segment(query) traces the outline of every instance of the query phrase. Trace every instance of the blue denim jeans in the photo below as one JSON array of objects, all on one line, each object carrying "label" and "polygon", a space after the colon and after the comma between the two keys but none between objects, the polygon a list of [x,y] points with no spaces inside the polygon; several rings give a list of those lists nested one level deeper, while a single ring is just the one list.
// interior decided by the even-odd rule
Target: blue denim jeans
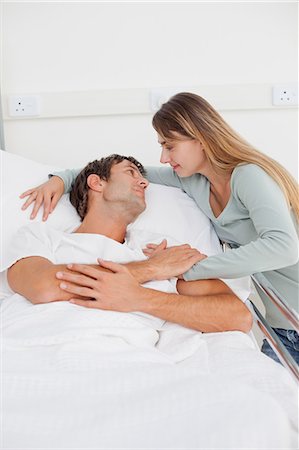
[{"label": "blue denim jeans", "polygon": [[[289,330],[277,328],[273,328],[273,330],[279,338],[280,340],[285,346],[296,362],[299,364],[299,337],[298,333],[294,330]],[[277,362],[280,362],[272,348],[265,339],[261,349],[262,352]]]}]

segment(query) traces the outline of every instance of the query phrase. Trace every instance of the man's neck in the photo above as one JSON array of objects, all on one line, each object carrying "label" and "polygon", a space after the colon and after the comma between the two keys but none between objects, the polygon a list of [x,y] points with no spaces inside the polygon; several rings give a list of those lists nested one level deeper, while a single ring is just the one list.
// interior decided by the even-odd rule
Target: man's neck
[{"label": "man's neck", "polygon": [[81,224],[75,231],[75,233],[83,233],[98,234],[102,235],[119,242],[124,243],[128,223],[126,222],[122,216],[110,214],[109,217],[104,215],[95,214],[92,212],[88,212]]}]

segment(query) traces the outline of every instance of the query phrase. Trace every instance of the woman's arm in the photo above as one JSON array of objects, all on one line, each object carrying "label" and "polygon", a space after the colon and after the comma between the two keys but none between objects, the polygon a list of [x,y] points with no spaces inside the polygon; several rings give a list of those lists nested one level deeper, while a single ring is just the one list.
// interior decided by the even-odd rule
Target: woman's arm
[{"label": "woman's arm", "polygon": [[177,279],[177,290],[179,294],[188,295],[215,295],[232,294],[232,290],[221,280],[214,279],[206,280],[202,280],[186,281],[181,279]]},{"label": "woman's arm", "polygon": [[79,169],[67,169],[63,171],[55,172],[52,173],[54,174],[49,174],[49,177],[55,176],[61,178],[64,184],[64,193],[68,193],[72,190],[72,186],[77,176],[80,172],[82,168]]},{"label": "woman's arm", "polygon": [[[184,280],[190,280],[216,278],[236,278],[250,275],[254,273],[274,270],[293,265],[298,262],[298,238],[295,226],[285,198],[281,190],[274,180],[261,169],[253,165],[248,165],[238,168],[238,173],[232,183],[232,193],[239,208],[247,210],[258,237],[247,244],[243,245],[236,249],[231,249],[219,255],[211,256],[194,265],[191,269],[184,274]],[[228,230],[231,225],[231,233],[235,231],[237,243],[237,235],[246,241],[246,229],[241,220],[235,221],[232,216],[230,224],[226,225]]]},{"label": "woman's arm", "polygon": [[146,177],[150,183],[159,184],[168,186],[177,187],[181,188],[182,186],[181,180],[177,175],[171,168],[167,167],[161,167],[147,166],[146,168],[145,166],[146,172]]},{"label": "woman's arm", "polygon": [[[74,181],[81,170],[82,169],[65,169],[67,170],[52,173],[54,174],[49,174],[50,179],[41,185],[30,189],[24,192],[20,196],[21,199],[27,197],[26,201],[21,208],[24,210],[34,202],[34,206],[30,218],[34,219],[42,205],[44,209],[43,214],[43,221],[47,220],[48,216],[55,208],[63,193],[70,193]],[[181,187],[180,180],[172,170],[173,169],[163,168],[148,167],[146,175],[150,182],[173,186]]]},{"label": "woman's arm", "polygon": [[[171,168],[161,167],[149,167],[145,167],[146,173],[145,175],[149,182],[159,184],[177,187],[181,187],[181,180]],[[64,186],[64,193],[70,192],[74,181],[81,170],[82,169],[65,169],[67,170],[57,172],[53,172],[50,176],[56,176],[62,179]]]}]

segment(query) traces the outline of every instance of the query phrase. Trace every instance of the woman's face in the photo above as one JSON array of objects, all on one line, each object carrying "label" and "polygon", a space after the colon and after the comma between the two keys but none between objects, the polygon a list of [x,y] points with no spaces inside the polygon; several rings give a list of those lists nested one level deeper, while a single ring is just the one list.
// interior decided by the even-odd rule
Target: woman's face
[{"label": "woman's face", "polygon": [[160,162],[164,164],[169,164],[177,174],[179,177],[187,177],[197,173],[201,173],[207,162],[206,156],[201,143],[197,140],[185,137],[175,132],[173,132],[174,139],[165,141],[159,134],[158,136],[158,140],[162,148]]}]

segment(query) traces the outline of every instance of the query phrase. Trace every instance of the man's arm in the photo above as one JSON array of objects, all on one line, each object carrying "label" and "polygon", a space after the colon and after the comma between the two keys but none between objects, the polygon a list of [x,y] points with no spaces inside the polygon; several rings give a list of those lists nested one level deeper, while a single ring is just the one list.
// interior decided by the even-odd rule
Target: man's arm
[{"label": "man's arm", "polygon": [[[59,283],[55,275],[58,272],[63,271],[67,273],[69,272],[67,265],[55,265],[46,258],[37,256],[30,256],[18,260],[8,271],[8,281],[11,288],[16,292],[22,295],[33,303],[44,303],[62,300],[69,300],[70,296],[59,287]],[[161,253],[147,260],[128,264],[134,277],[141,283],[154,279],[165,279],[182,273],[192,266],[201,256],[199,252],[188,245],[182,245],[166,249],[163,255],[165,261],[164,266],[166,266],[169,273],[165,274],[162,270],[161,263],[162,262]],[[99,265],[89,265],[99,271],[109,271],[109,269]]]},{"label": "man's arm", "polygon": [[[251,313],[240,299],[220,280],[206,280],[189,283],[179,279],[178,284],[179,295],[166,293],[152,289],[145,288],[139,285],[138,281],[133,277],[127,268],[119,264],[105,262],[105,266],[114,273],[103,273],[84,265],[73,264],[71,268],[73,273],[60,272],[57,277],[63,281],[59,286],[74,297],[73,303],[87,307],[126,312],[141,311],[172,322],[200,331],[206,332],[229,331],[236,330],[247,332],[251,329],[252,323]],[[78,300],[78,296],[89,298],[94,298],[94,300]]]},{"label": "man's arm", "polygon": [[161,293],[157,291],[143,288],[142,299],[144,306],[142,311],[168,321],[174,322],[189,328],[204,332],[236,331],[249,332],[252,326],[252,317],[250,312],[241,300],[233,293],[227,294],[197,295],[188,295]]},{"label": "man's arm", "polygon": [[[57,301],[65,301],[70,299],[72,295],[63,290],[59,286],[59,281],[56,277],[57,271],[62,271],[69,272],[67,267],[65,264],[57,265],[54,264],[47,259],[42,257],[29,257],[18,260],[13,266],[11,266],[8,270],[7,276],[8,282],[12,290],[26,298],[34,304],[47,303]],[[95,265],[93,267],[99,270],[107,271],[108,270]]]},{"label": "man's arm", "polygon": [[[177,323],[182,311],[185,323],[180,323],[188,327],[197,329],[204,332],[211,332],[237,330],[245,332],[251,331],[252,323],[252,317],[250,312],[244,304],[231,290],[223,281],[215,279],[210,280],[201,280],[188,282],[181,280],[177,280],[177,290],[180,295],[173,299],[168,299],[159,305],[157,295],[153,293],[154,302],[153,303],[154,309],[160,306],[160,311],[165,310],[165,314],[169,316],[174,315],[174,320],[168,319]],[[188,309],[188,315],[184,314],[184,309]],[[153,311],[151,314],[156,315]]]}]

